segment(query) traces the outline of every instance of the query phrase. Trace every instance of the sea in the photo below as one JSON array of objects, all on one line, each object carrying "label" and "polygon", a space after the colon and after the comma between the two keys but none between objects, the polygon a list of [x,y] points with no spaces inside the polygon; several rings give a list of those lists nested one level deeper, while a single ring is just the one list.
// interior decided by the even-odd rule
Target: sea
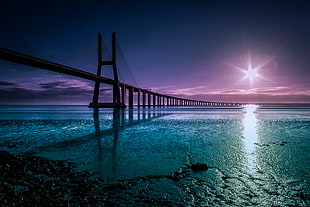
[{"label": "sea", "polygon": [[[56,160],[64,160],[75,163],[77,171],[90,171],[93,178],[101,178],[107,186],[122,182],[131,183],[123,191],[116,194],[115,199],[122,206],[130,205],[131,198],[141,195],[146,195],[154,200],[165,200],[173,206],[310,206],[310,104],[268,104],[264,105],[248,105],[233,107],[198,106],[194,107],[189,106],[121,109],[92,109],[85,106],[0,106],[0,150],[6,150],[18,154],[30,154]],[[207,165],[208,169],[191,171],[190,166],[198,163]],[[180,175],[180,179],[170,179],[169,175],[176,175]]]}]

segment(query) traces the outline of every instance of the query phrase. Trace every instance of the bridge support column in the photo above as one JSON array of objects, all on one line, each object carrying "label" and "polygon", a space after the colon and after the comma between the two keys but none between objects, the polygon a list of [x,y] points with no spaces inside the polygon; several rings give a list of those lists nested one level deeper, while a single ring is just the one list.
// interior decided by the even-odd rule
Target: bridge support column
[{"label": "bridge support column", "polygon": [[137,90],[137,106],[140,107],[140,90]]},{"label": "bridge support column", "polygon": [[152,102],[154,108],[156,105],[156,98],[155,94],[152,94],[153,98],[153,104]]},{"label": "bridge support column", "polygon": [[142,93],[142,101],[143,107],[146,107],[146,95],[144,90]]},{"label": "bridge support column", "polygon": [[149,91],[148,94],[148,107],[151,107],[151,95]]},{"label": "bridge support column", "polygon": [[126,89],[124,85],[122,85],[121,88],[121,102],[124,104],[126,104]]},{"label": "bridge support column", "polygon": [[113,85],[113,103],[98,103],[100,87],[100,82],[96,81],[95,85],[93,98],[93,102],[89,104],[89,107],[96,108],[103,107],[120,108],[124,108],[127,106],[122,102],[121,97],[120,88],[118,76],[118,72],[116,66],[116,40],[115,33],[112,34],[112,60],[110,61],[102,61],[102,37],[100,33],[98,33],[98,59],[97,72],[97,76],[101,76],[101,70],[102,66],[107,65],[111,65],[113,69],[114,82],[110,85]]},{"label": "bridge support column", "polygon": [[133,108],[133,88],[130,87],[129,90],[129,108]]},{"label": "bridge support column", "polygon": [[[98,58],[97,56],[98,60],[97,71],[97,76],[101,76],[101,72],[102,64],[101,66],[102,58],[102,37],[100,33],[98,33]],[[98,81],[96,81],[95,84],[93,97],[92,104],[91,102],[89,106],[90,108],[93,103],[94,107],[96,105],[98,105],[99,93],[100,86],[100,82]]]}]

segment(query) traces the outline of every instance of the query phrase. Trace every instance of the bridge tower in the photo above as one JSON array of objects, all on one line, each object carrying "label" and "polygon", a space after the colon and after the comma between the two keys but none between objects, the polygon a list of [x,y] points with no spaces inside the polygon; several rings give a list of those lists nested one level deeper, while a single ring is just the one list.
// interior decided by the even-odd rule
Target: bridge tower
[{"label": "bridge tower", "polygon": [[97,76],[101,76],[101,74],[102,66],[107,65],[112,65],[113,71],[114,81],[115,81],[113,85],[113,103],[98,103],[99,100],[100,82],[96,80],[95,84],[93,98],[92,102],[89,105],[90,108],[125,108],[126,106],[125,104],[121,102],[120,89],[119,82],[118,73],[116,65],[116,37],[115,33],[116,32],[112,33],[112,60],[110,61],[103,61],[102,58],[102,37],[101,33],[98,33],[98,61],[97,72]]}]

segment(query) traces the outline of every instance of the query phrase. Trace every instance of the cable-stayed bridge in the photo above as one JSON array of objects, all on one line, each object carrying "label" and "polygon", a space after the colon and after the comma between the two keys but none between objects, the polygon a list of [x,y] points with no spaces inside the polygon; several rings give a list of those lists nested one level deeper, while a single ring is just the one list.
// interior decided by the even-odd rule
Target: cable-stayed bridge
[{"label": "cable-stayed bridge", "polygon": [[[124,108],[128,105],[129,109],[133,107],[134,103],[139,107],[175,106],[238,106],[242,104],[238,103],[218,102],[187,99],[159,93],[130,84],[120,81],[119,78],[117,62],[117,46],[115,33],[112,34],[112,49],[111,60],[103,60],[102,56],[103,54],[102,37],[100,33],[98,33],[98,55],[97,74],[90,73],[76,68],[57,63],[27,54],[22,53],[2,47],[0,47],[0,59],[16,63],[30,66],[38,68],[56,72],[89,80],[94,81],[95,83],[93,98],[89,106],[93,108],[107,107],[118,108]],[[99,102],[100,88],[100,84],[107,84],[113,86],[113,100],[108,103],[103,103]],[[112,67],[113,77],[106,77],[102,76],[102,66],[108,66]],[[137,99],[134,101],[134,96]]]}]

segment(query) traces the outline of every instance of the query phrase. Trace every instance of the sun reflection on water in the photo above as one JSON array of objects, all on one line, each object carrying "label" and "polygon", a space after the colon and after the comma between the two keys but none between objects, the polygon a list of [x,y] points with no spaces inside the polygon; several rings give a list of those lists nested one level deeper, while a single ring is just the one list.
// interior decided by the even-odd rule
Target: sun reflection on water
[{"label": "sun reflection on water", "polygon": [[256,144],[258,138],[257,131],[257,120],[255,114],[257,107],[256,105],[246,105],[245,108],[245,116],[243,120],[243,126],[244,128],[243,133],[245,150],[247,162],[247,165],[251,172],[256,166],[256,156],[254,150],[255,152],[255,142]]}]

